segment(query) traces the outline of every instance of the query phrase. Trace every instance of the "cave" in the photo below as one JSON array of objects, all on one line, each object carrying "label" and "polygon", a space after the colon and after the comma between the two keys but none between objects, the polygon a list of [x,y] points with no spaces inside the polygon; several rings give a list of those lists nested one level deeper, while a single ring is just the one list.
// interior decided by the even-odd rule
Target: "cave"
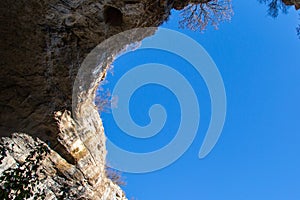
[{"label": "cave", "polygon": [[110,6],[107,6],[104,10],[104,19],[106,24],[113,26],[121,26],[123,22],[123,16],[122,12],[118,9],[114,7]]}]

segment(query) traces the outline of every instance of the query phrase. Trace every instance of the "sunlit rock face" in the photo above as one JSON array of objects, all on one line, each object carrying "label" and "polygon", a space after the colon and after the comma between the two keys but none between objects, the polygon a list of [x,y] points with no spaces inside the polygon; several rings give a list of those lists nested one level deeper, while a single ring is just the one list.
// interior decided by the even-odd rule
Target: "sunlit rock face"
[{"label": "sunlit rock face", "polygon": [[[141,27],[157,27],[168,17],[175,1],[171,0],[68,0],[20,0],[16,1],[2,0],[0,10],[1,14],[0,23],[1,45],[0,74],[0,103],[1,114],[0,119],[0,134],[5,137],[14,134],[13,139],[3,138],[0,143],[2,148],[7,151],[4,155],[8,158],[0,165],[1,172],[10,167],[16,167],[15,163],[23,163],[31,149],[40,144],[47,144],[51,150],[51,154],[45,156],[47,182],[46,187],[53,197],[59,197],[59,190],[53,189],[56,184],[76,185],[72,190],[78,190],[87,199],[126,199],[120,188],[105,177],[105,158],[106,154],[104,130],[96,108],[93,103],[94,91],[101,79],[105,75],[106,67],[114,58],[107,61],[98,75],[97,80],[92,80],[91,87],[74,95],[82,102],[75,102],[75,112],[72,106],[72,96],[74,83],[81,65],[86,55],[98,44],[116,34],[131,29]],[[151,31],[134,35],[123,44],[119,44],[119,51],[127,43],[139,41],[155,32],[155,28]],[[61,177],[60,181],[54,180],[55,176]],[[12,148],[13,144],[18,146],[17,150]],[[73,114],[80,120],[75,121]]]}]

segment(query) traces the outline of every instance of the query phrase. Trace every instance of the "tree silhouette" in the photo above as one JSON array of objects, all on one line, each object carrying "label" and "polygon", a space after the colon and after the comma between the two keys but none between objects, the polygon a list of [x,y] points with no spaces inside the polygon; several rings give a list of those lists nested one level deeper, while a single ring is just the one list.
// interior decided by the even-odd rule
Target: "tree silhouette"
[{"label": "tree silhouette", "polygon": [[[287,7],[290,6],[295,5],[295,9],[299,9],[299,4],[293,2],[288,0],[257,0],[261,3],[269,4],[268,5],[268,13],[271,17],[275,18],[278,16],[280,9],[285,15],[287,12]],[[300,25],[298,25],[297,29],[296,27],[297,34],[300,40]]]},{"label": "tree silhouette", "polygon": [[300,40],[300,26],[299,24],[297,28],[296,31],[297,29],[297,34]]},{"label": "tree silhouette", "polygon": [[181,28],[187,27],[188,28],[192,30],[198,30],[202,31],[205,30],[208,25],[212,25],[213,26],[217,29],[220,22],[230,20],[233,13],[231,4],[231,0],[191,0],[188,5],[184,8],[181,14],[182,15],[182,19],[179,23]]},{"label": "tree silhouette", "polygon": [[263,3],[268,4],[268,14],[274,18],[276,18],[278,15],[280,10],[284,13],[286,14],[287,12],[287,7],[285,3],[281,0],[259,0],[260,3]]},{"label": "tree silhouette", "polygon": [[[296,29],[299,40],[300,38],[300,23]],[[299,15],[299,21],[300,19],[300,13]]]}]

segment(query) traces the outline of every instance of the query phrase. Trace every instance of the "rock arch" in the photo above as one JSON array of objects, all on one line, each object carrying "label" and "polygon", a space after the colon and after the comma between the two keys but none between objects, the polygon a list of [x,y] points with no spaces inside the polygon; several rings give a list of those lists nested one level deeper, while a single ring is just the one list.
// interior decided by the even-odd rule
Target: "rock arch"
[{"label": "rock arch", "polygon": [[[111,36],[123,31],[139,27],[157,27],[169,16],[174,0],[136,0],[132,1],[110,0],[30,0],[20,0],[16,2],[9,0],[1,0],[0,35],[1,52],[0,65],[0,108],[1,112],[0,121],[0,132],[1,140],[0,145],[6,156],[0,166],[1,172],[13,166],[17,163],[23,163],[34,147],[45,142],[49,145],[50,153],[44,160],[44,166],[39,166],[46,171],[47,178],[39,184],[44,184],[49,191],[48,195],[59,197],[58,186],[63,185],[71,191],[78,191],[77,197],[84,197],[88,199],[126,199],[120,188],[105,177],[105,158],[106,152],[104,130],[96,108],[93,104],[94,90],[99,82],[106,72],[106,67],[113,59],[113,55],[126,45],[134,41],[138,41],[154,33],[155,29],[146,33],[134,35],[121,43],[113,50],[106,49],[105,53],[110,55],[97,75],[91,79],[90,85],[82,91],[75,92],[75,99],[73,89],[81,64],[88,53],[100,43]],[[75,111],[71,113],[73,104]]]}]

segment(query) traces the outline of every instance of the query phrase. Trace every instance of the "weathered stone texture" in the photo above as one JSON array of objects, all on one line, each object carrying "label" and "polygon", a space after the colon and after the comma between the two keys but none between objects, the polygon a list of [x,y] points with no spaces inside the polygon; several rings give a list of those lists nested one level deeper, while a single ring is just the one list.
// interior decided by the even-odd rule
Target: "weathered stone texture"
[{"label": "weathered stone texture", "polygon": [[[1,111],[0,126],[2,135],[8,135],[14,132],[27,132],[44,140],[51,140],[52,144],[57,143],[53,137],[58,131],[53,119],[54,112],[61,110],[71,110],[72,100],[72,87],[79,68],[86,54],[98,44],[107,38],[120,32],[137,27],[158,26],[168,15],[169,7],[159,5],[159,1],[139,1],[133,4],[126,4],[122,1],[69,0],[35,1],[28,1],[22,0],[15,2],[8,0],[2,0],[0,11],[3,15],[0,20],[1,30],[1,66],[0,70],[1,76]],[[108,6],[117,7],[123,14],[122,24],[118,26],[111,26],[105,23],[103,13]]]},{"label": "weathered stone texture", "polygon": [[[91,156],[88,152],[78,157],[76,162],[74,165],[69,163],[58,154],[50,149],[49,152],[44,158],[39,165],[36,165],[37,169],[31,172],[31,176],[37,176],[39,181],[37,186],[31,190],[34,193],[39,193],[42,188],[47,199],[78,199],[119,200],[126,200],[126,197],[121,189],[109,179],[105,177],[103,172],[99,172],[98,169],[105,170],[92,162]],[[37,146],[42,145],[47,145],[38,139],[35,140],[26,134],[13,134],[11,138],[1,138],[0,148],[5,151],[6,156],[3,160],[2,164],[0,164],[0,173],[10,168],[17,168],[21,165]],[[81,148],[78,152],[86,151],[85,147],[80,147],[80,140],[77,140],[71,145],[76,148]],[[95,183],[91,177],[96,175],[99,181]],[[30,166],[31,169],[36,166]],[[70,143],[68,140],[64,142]],[[98,173],[102,174],[99,177]],[[68,134],[66,131],[64,134]],[[37,159],[34,156],[33,159]]]},{"label": "weathered stone texture", "polygon": [[[0,167],[0,173],[25,161],[32,149],[45,142],[49,145],[51,152],[43,161],[42,167],[47,173],[40,183],[47,188],[47,199],[54,199],[59,197],[62,186],[69,188],[70,194],[77,198],[90,199],[126,199],[120,188],[105,176],[105,158],[106,154],[104,130],[97,110],[93,102],[97,86],[105,75],[107,66],[113,61],[115,55],[128,44],[139,41],[155,32],[155,29],[141,33],[134,34],[102,50],[106,59],[102,64],[102,69],[94,74],[90,71],[78,78],[83,80],[83,87],[74,93],[73,87],[81,65],[86,55],[100,43],[118,33],[135,28],[144,27],[157,27],[168,17],[175,1],[171,0],[136,0],[132,1],[108,0],[22,0],[15,1],[2,0],[0,10],[0,56],[0,111],[0,136],[3,136],[0,146],[8,151]],[[44,174],[36,174],[42,177]]]}]

